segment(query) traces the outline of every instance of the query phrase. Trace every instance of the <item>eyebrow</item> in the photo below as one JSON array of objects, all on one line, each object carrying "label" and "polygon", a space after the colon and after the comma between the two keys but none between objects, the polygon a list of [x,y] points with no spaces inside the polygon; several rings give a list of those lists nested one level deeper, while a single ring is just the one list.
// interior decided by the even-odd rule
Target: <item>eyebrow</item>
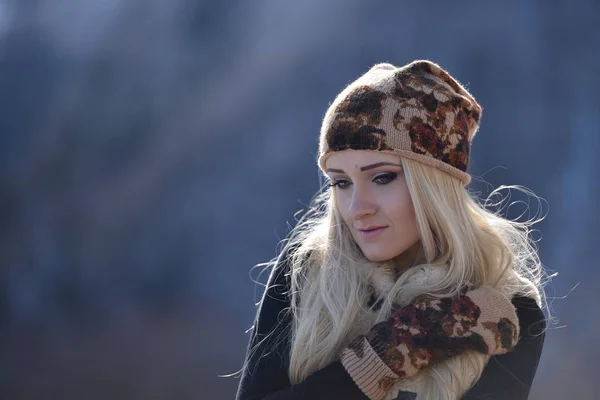
[{"label": "eyebrow", "polygon": [[[377,168],[383,166],[389,165],[393,166],[402,167],[402,165],[388,162],[381,162],[369,165],[360,168],[361,171],[365,171]],[[327,172],[341,173],[345,173],[344,171],[340,169],[329,168],[328,167]]]}]

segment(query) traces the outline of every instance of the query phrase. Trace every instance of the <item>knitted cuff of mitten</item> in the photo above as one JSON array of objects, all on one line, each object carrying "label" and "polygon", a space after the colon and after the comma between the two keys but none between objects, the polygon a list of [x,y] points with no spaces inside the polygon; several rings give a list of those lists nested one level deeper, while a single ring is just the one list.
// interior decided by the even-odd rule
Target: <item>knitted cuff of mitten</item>
[{"label": "knitted cuff of mitten", "polygon": [[519,325],[515,309],[509,299],[500,292],[488,286],[483,286],[457,297],[439,299],[427,297],[421,297],[405,307],[393,313],[390,319],[375,325],[367,335],[358,337],[341,354],[340,359],[346,370],[363,392],[371,399],[381,399],[398,378],[412,377],[429,364],[445,360],[466,350],[473,350],[489,355],[502,354],[509,351],[516,345],[519,335]]},{"label": "knitted cuff of mitten", "polygon": [[344,367],[356,384],[369,399],[376,400],[381,400],[400,377],[390,369],[367,340],[366,337],[361,335],[346,348],[341,352],[340,359]]}]

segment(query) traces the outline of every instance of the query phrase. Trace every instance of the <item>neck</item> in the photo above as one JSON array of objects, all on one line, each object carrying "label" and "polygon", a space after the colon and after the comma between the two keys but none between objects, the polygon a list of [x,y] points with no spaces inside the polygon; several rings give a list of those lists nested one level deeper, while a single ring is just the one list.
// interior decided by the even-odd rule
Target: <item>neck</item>
[{"label": "neck", "polygon": [[419,240],[409,248],[405,251],[396,257],[392,260],[396,273],[398,276],[410,268],[416,265],[424,263],[426,260],[423,247],[421,241]]}]

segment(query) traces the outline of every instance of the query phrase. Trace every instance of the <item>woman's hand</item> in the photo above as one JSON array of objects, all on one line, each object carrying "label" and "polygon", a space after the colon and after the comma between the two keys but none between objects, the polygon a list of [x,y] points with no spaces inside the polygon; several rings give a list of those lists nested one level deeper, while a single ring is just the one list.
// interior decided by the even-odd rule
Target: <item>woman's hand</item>
[{"label": "woman's hand", "polygon": [[456,297],[433,298],[424,296],[417,297],[407,306],[393,312],[388,320],[377,324],[365,335],[358,337],[342,352],[340,358],[345,368],[365,393],[372,398],[379,398],[378,393],[385,393],[397,379],[414,376],[423,368],[433,363],[445,360],[466,350],[472,350],[491,355],[503,354],[514,348],[519,338],[519,325],[515,309],[510,300],[502,293],[488,286],[482,286]]}]

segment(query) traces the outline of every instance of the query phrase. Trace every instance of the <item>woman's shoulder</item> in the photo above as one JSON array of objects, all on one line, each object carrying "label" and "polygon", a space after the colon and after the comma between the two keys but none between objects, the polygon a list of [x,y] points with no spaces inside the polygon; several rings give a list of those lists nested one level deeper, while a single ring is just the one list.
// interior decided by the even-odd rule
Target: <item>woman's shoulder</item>
[{"label": "woman's shoulder", "polygon": [[517,315],[519,319],[521,340],[543,340],[546,328],[546,318],[541,308],[535,299],[522,295],[515,295],[512,300],[512,302],[516,309]]},{"label": "woman's shoulder", "polygon": [[272,298],[282,301],[287,300],[287,296],[289,292],[290,284],[291,262],[291,258],[295,250],[294,246],[287,244],[286,243],[274,261],[272,261],[270,273],[265,294]]},{"label": "woman's shoulder", "polygon": [[295,259],[301,245],[297,242],[285,242],[283,245],[277,256],[271,263],[271,269],[268,281],[267,292],[271,292],[279,297],[287,299],[291,285],[291,277],[293,270],[293,264],[296,263],[301,262],[311,257],[312,251],[304,252],[305,253],[300,261]]},{"label": "woman's shoulder", "polygon": [[487,398],[526,399],[529,394],[537,369],[543,348],[546,325],[546,319],[542,310],[535,299],[521,295],[516,295],[511,299],[519,318],[520,330],[520,338],[515,348],[511,351],[505,354],[493,356],[485,368],[479,380],[460,400],[466,400]]}]

